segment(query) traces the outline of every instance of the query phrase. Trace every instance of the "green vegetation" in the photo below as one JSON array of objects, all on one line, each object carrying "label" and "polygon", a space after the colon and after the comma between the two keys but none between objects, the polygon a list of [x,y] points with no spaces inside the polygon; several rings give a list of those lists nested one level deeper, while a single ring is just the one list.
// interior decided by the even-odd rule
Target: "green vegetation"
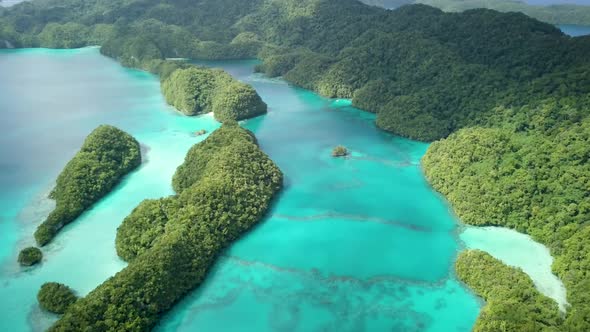
[{"label": "green vegetation", "polygon": [[168,216],[173,214],[173,209],[176,208],[173,199],[161,199],[157,200],[146,200],[140,203],[124,221],[118,229],[116,240],[117,255],[127,262],[131,261],[153,246],[155,242],[165,231],[165,226],[169,219]]},{"label": "green vegetation", "polygon": [[217,81],[230,80],[229,75],[222,71],[203,68],[192,67],[190,68],[178,70],[174,72],[166,79],[162,82],[162,91],[168,103],[173,106],[186,115],[194,115],[206,113],[213,111],[211,106],[213,94],[218,84]]},{"label": "green vegetation", "polygon": [[[331,97],[353,98],[354,105],[377,114],[377,124],[380,128],[411,138],[427,141],[443,138],[461,128],[477,125],[497,106],[523,106],[548,97],[578,97],[589,91],[588,80],[581,79],[590,66],[587,55],[590,51],[587,39],[566,37],[556,28],[516,13],[502,13],[483,9],[471,10],[460,13],[446,13],[425,5],[406,6],[394,11],[368,6],[353,0],[285,0],[223,1],[201,0],[188,3],[175,1],[164,3],[155,0],[103,1],[90,3],[80,0],[69,0],[66,5],[50,0],[17,5],[0,14],[0,38],[18,47],[31,46],[73,47],[100,43],[102,53],[117,59],[125,65],[150,70],[165,79],[178,68],[186,68],[188,64],[170,63],[166,58],[224,59],[257,57],[263,60],[259,70],[271,76],[281,75],[290,82]],[[185,87],[177,92],[168,92],[169,100],[188,114],[202,112],[205,106],[213,107],[215,98],[200,95],[194,100],[196,90]],[[243,114],[259,114],[262,106],[245,91],[243,96],[220,101],[219,105],[257,105],[247,107]],[[174,76],[179,82],[198,83],[206,92],[212,83],[186,74]],[[233,85],[229,90],[249,89]]]},{"label": "green vegetation", "polygon": [[29,247],[20,251],[18,258],[18,261],[21,266],[32,266],[37,264],[41,262],[43,255],[42,251],[38,248],[34,247]]},{"label": "green vegetation", "polygon": [[346,147],[342,146],[336,146],[332,151],[332,156],[335,157],[344,157],[348,155],[349,153]]},{"label": "green vegetation", "polygon": [[43,284],[37,296],[41,308],[52,313],[59,314],[65,313],[70,306],[75,303],[78,299],[74,292],[67,286],[59,283],[52,282]]},{"label": "green vegetation", "polygon": [[255,90],[249,85],[239,82],[223,71],[205,68],[191,67],[184,69],[176,70],[162,82],[162,90],[167,102],[175,107],[186,115],[194,115],[213,112],[216,119],[221,122],[230,121],[238,121],[266,113],[267,107]]},{"label": "green vegetation", "polygon": [[590,98],[576,103],[569,99],[548,100],[534,107],[526,107],[515,109],[497,109],[487,128],[477,127],[462,130],[452,135],[448,139],[432,144],[423,160],[426,175],[434,187],[448,198],[457,214],[465,223],[478,226],[489,225],[508,227],[531,235],[534,239],[547,245],[556,259],[553,268],[568,290],[568,301],[571,305],[562,329],[568,331],[581,331],[590,330],[590,309],[588,291],[590,284],[590,228],[588,224],[590,217],[589,189],[590,185],[590,144],[590,120],[588,113]]},{"label": "green vegetation", "polygon": [[56,201],[56,207],[47,218],[37,229],[34,235],[38,245],[43,246],[49,243],[63,227],[74,220],[87,209],[113,189],[116,184],[127,174],[140,165],[141,159],[139,143],[130,135],[114,127],[103,125],[94,130],[86,139],[79,152],[68,163],[57,179],[55,187],[49,196]]},{"label": "green vegetation", "polygon": [[215,118],[221,122],[236,120],[237,121],[257,116],[267,112],[267,106],[262,100],[254,88],[250,85],[235,81],[220,86],[214,95],[212,102],[212,107]]},{"label": "green vegetation", "polygon": [[162,314],[168,310],[189,291],[201,284],[219,254],[231,243],[254,226],[265,214],[272,199],[282,186],[282,173],[272,161],[259,149],[252,134],[234,122],[227,122],[204,141],[190,150],[183,165],[179,168],[175,176],[175,187],[177,195],[163,199],[145,201],[122,223],[117,235],[117,251],[123,258],[129,261],[128,266],[70,307],[63,317],[49,331],[147,331],[154,327]]},{"label": "green vegetation", "polygon": [[474,327],[473,331],[478,332],[491,331],[559,331],[562,320],[556,303],[537,291],[531,279],[521,270],[506,265],[483,251],[463,251],[458,257],[455,265],[458,278],[464,282],[487,302]]},{"label": "green vegetation", "polygon": [[[567,331],[590,331],[590,280],[588,206],[589,179],[588,160],[590,37],[570,38],[551,25],[530,18],[520,13],[502,13],[482,8],[453,14],[424,5],[405,6],[394,11],[365,5],[353,0],[212,0],[176,1],[137,0],[119,1],[47,0],[21,4],[0,12],[0,40],[17,47],[34,46],[69,47],[102,44],[101,52],[131,66],[157,73],[164,80],[169,100],[187,113],[212,109],[220,120],[258,112],[258,101],[246,88],[225,82],[219,90],[216,81],[187,73],[199,73],[188,64],[164,59],[176,57],[210,59],[261,58],[258,70],[270,76],[281,76],[293,83],[331,97],[352,98],[355,106],[377,114],[377,126],[393,133],[425,141],[450,138],[432,145],[424,161],[425,171],[434,187],[447,196],[466,224],[507,226],[527,233],[550,247],[556,259],[554,268],[568,288],[568,300],[572,305],[560,328]],[[221,193],[228,188],[234,193],[237,182],[224,181],[234,169],[218,161],[226,159],[238,163],[240,153],[255,154],[254,138],[240,131],[227,129],[212,137],[189,155],[172,182],[179,195],[164,201],[175,205],[173,215],[164,214],[167,204],[148,202],[128,218],[128,232],[122,225],[119,253],[131,262],[129,267],[82,300],[56,326],[55,330],[78,330],[91,325],[103,330],[132,329],[152,327],[158,315],[199,282],[219,250],[229,243],[225,237],[202,235],[226,230],[235,236],[244,228],[214,228],[225,222],[198,209],[208,202],[228,203]],[[146,238],[125,238],[136,229],[146,228]],[[262,211],[267,206],[244,193],[248,203]],[[162,284],[154,280],[163,280],[166,286],[145,292],[145,284]],[[238,210],[232,202],[229,213],[244,213],[256,220],[249,210]],[[194,217],[205,222],[192,226],[182,222]],[[224,152],[234,148],[235,155],[216,154],[218,143]],[[194,89],[175,85],[179,82],[196,83]],[[210,165],[217,165],[219,173],[212,171]],[[543,321],[552,326],[552,316]]]}]

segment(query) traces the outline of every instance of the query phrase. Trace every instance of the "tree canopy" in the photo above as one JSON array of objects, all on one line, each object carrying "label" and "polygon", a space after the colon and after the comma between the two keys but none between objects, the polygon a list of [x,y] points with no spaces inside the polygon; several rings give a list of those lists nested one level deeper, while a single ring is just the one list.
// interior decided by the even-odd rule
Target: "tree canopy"
[{"label": "tree canopy", "polygon": [[56,201],[56,206],[43,223],[39,225],[35,233],[35,238],[40,247],[48,244],[64,226],[73,221],[87,209],[112,190],[117,183],[127,174],[140,165],[141,161],[140,147],[138,142],[130,135],[112,126],[102,125],[97,128],[87,137],[78,153],[68,163],[58,177],[54,188],[49,196]]},{"label": "tree canopy", "polygon": [[[553,26],[514,12],[505,13],[479,8],[451,14],[423,4],[405,6],[392,11],[351,0],[173,0],[164,2],[156,0],[48,0],[28,2],[0,11],[0,47],[74,47],[100,44],[102,53],[129,65],[161,75],[170,102],[189,114],[211,109],[220,120],[259,113],[262,106],[249,87],[228,82],[220,90],[204,71],[166,58],[232,59],[257,57],[262,61],[257,70],[331,97],[352,98],[354,106],[377,114],[377,126],[392,133],[424,141],[445,140],[432,144],[424,160],[425,173],[435,188],[447,196],[460,217],[469,224],[506,226],[525,232],[549,246],[556,259],[554,268],[568,288],[568,300],[572,305],[560,328],[575,331],[590,331],[588,240],[588,178],[588,96],[590,92],[590,37],[570,38]],[[220,155],[205,142],[173,178],[178,195],[165,201],[179,205],[184,217],[163,215],[161,202],[148,202],[129,217],[128,233],[122,227],[119,253],[133,263],[84,299],[56,325],[55,330],[142,328],[152,327],[159,314],[200,281],[218,249],[227,245],[226,237],[207,236],[225,231],[235,237],[244,228],[224,227],[231,220],[215,214],[213,204],[229,204],[228,212],[248,226],[265,207],[271,187],[255,185],[254,177],[266,183],[268,178],[233,171],[248,162],[237,156],[248,155],[263,162],[254,143],[240,131],[227,129],[214,137],[223,147]],[[239,202],[227,202],[224,193],[237,192],[232,177],[246,176],[253,191],[262,190],[263,202],[240,191]],[[59,201],[56,212],[70,217],[47,222],[52,226],[40,233],[51,235],[86,205],[69,206],[61,211]],[[512,292],[504,303],[487,307],[514,311]],[[155,286],[147,291],[142,286],[156,284],[157,279],[176,284],[173,288]],[[141,228],[146,228],[146,238],[125,237]],[[179,220],[206,220],[190,227]],[[180,238],[194,242],[195,247],[187,250]],[[544,310],[549,326],[555,322],[550,311]],[[231,144],[235,135],[244,144]],[[473,261],[485,260],[485,256],[475,255]],[[215,158],[194,158],[212,153]],[[147,266],[155,261],[155,266],[146,274]],[[533,314],[527,309],[515,316]]]},{"label": "tree canopy", "polygon": [[[588,223],[590,216],[590,148],[590,120],[588,112],[590,100],[587,96],[586,102],[574,103],[571,99],[547,100],[534,107],[527,107],[516,109],[498,109],[486,127],[477,127],[460,130],[445,140],[433,143],[423,159],[425,174],[435,188],[451,202],[457,214],[465,223],[480,226],[489,225],[507,227],[529,234],[536,240],[547,245],[555,257],[553,269],[563,281],[567,289],[567,298],[571,306],[561,330],[570,331],[590,330],[590,309],[588,293],[590,282],[590,230]],[[506,301],[517,299],[505,297]]]},{"label": "tree canopy", "polygon": [[63,284],[52,282],[42,284],[37,297],[41,308],[52,313],[59,314],[63,314],[78,299],[74,292],[67,286]]},{"label": "tree canopy", "polygon": [[212,112],[217,120],[221,122],[230,121],[237,121],[257,116],[266,113],[267,107],[258,94],[250,85],[239,82],[224,71],[220,70],[192,66],[187,68],[174,71],[162,84],[162,91],[168,103],[187,115],[194,115]]},{"label": "tree canopy", "polygon": [[175,185],[177,195],[157,200],[149,200],[142,203],[125,219],[117,234],[117,253],[130,262],[128,266],[71,306],[64,315],[49,331],[147,331],[154,327],[162,315],[191,290],[201,284],[218,255],[231,243],[255,225],[265,214],[272,199],[282,186],[282,173],[274,163],[259,149],[251,133],[239,127],[236,122],[227,122],[204,141],[193,147],[175,175],[175,181],[183,185]]}]

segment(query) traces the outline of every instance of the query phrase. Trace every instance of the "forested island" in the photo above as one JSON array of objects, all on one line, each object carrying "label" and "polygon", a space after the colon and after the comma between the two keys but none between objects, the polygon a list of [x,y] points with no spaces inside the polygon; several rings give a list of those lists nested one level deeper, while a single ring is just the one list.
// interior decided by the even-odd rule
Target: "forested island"
[{"label": "forested island", "polygon": [[242,120],[266,113],[267,107],[255,90],[249,85],[239,82],[228,74],[221,70],[193,67],[175,70],[170,76],[165,78],[162,84],[162,91],[168,103],[187,115],[195,115],[212,112],[217,120],[221,122]]},{"label": "forested island", "polygon": [[96,202],[112,190],[122,178],[141,164],[140,145],[133,137],[117,128],[111,126],[103,125],[94,130],[85,140],[80,150],[65,167],[57,179],[55,187],[50,194],[50,198],[56,200],[56,206],[43,223],[39,225],[34,235],[39,246],[45,246],[52,240],[63,227],[73,221]]},{"label": "forested island", "polygon": [[[536,331],[540,326],[549,330],[590,331],[590,265],[589,149],[590,37],[569,38],[555,27],[520,14],[481,9],[449,14],[426,5],[410,5],[391,11],[350,0],[269,0],[133,1],[115,1],[47,0],[21,4],[0,12],[0,46],[65,48],[102,44],[101,52],[127,65],[157,73],[165,82],[182,81],[187,65],[170,62],[165,58],[238,59],[257,57],[262,60],[257,70],[331,97],[352,98],[354,106],[377,114],[377,125],[384,130],[417,140],[434,141],[423,161],[424,171],[434,187],[449,199],[461,219],[468,224],[505,226],[524,232],[548,246],[556,258],[554,270],[567,286],[570,306],[564,318],[555,314],[555,307],[533,289],[527,277],[479,253],[462,254],[457,261],[458,276],[489,302],[476,325],[481,332],[514,326]],[[206,180],[216,172],[190,156],[215,154],[204,144],[189,154],[184,168],[194,169],[194,173],[179,170],[174,180],[177,197],[142,203],[121,227],[117,242],[118,254],[131,262],[128,267],[71,307],[53,330],[77,330],[95,326],[105,330],[116,330],[133,319],[133,329],[148,330],[179,297],[198,284],[215,255],[205,256],[204,265],[170,264],[190,258],[204,243],[179,244],[177,234],[194,230],[168,214],[168,210],[186,213],[193,210],[175,208],[206,203],[208,193],[231,209],[233,205],[216,196],[217,185]],[[175,88],[168,100],[185,112],[215,111],[214,101],[174,96]],[[232,109],[246,100],[256,115],[263,108],[247,88],[235,86],[244,92],[244,100],[223,102]],[[142,286],[154,278],[165,278],[174,283],[173,290],[157,288],[146,294]],[[231,148],[258,148],[229,124],[226,135],[242,137]],[[265,187],[264,200],[253,205],[266,207],[277,183]],[[499,266],[485,275],[469,272],[470,266]],[[213,237],[211,253],[228,244],[226,239]],[[222,168],[220,178],[247,175]],[[203,220],[219,227],[221,219],[203,215]],[[259,218],[260,210],[245,219],[247,226]],[[521,308],[515,308],[525,294],[531,301]],[[225,147],[227,140],[214,135],[209,138]],[[154,274],[143,274],[150,263]],[[189,273],[202,277],[187,281]],[[502,286],[492,287],[490,277]],[[247,200],[262,199],[244,194]],[[136,238],[142,229],[146,238]],[[226,155],[214,158],[225,162]]]},{"label": "forested island", "polygon": [[192,148],[174,176],[176,195],[158,200],[149,200],[142,203],[125,219],[117,235],[117,250],[120,256],[129,262],[128,266],[83,298],[76,301],[49,331],[148,331],[159,321],[160,317],[188,292],[200,284],[222,250],[261,220],[273,198],[282,186],[282,174],[278,167],[260,150],[252,133],[242,128],[235,122],[228,121],[205,140]]}]

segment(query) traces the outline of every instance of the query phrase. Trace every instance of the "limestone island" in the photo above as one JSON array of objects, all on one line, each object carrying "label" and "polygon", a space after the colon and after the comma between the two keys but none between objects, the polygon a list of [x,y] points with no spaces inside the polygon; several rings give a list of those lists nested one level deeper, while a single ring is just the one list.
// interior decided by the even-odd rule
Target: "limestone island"
[{"label": "limestone island", "polygon": [[24,249],[20,252],[18,257],[18,261],[21,266],[32,266],[37,264],[41,262],[43,255],[40,249],[35,247],[29,247]]},{"label": "limestone island", "polygon": [[73,221],[96,202],[110,192],[119,182],[122,178],[141,164],[140,145],[132,136],[112,126],[102,125],[93,131],[86,139],[81,149],[68,163],[57,179],[55,187],[49,197],[56,200],[56,207],[47,218],[37,229],[34,235],[39,246],[44,246],[50,242],[64,226]]},{"label": "limestone island", "polygon": [[341,157],[345,157],[349,155],[350,154],[347,148],[343,146],[336,146],[332,151],[332,156],[336,158]]},{"label": "limestone island", "polygon": [[204,135],[208,133],[208,131],[204,129],[200,129],[202,130],[199,130],[195,132],[194,131],[194,136],[200,136]]},{"label": "limestone island", "polygon": [[239,121],[267,113],[267,106],[260,97],[252,86],[238,81],[222,70],[190,66],[190,67],[176,70],[162,82],[162,91],[168,104],[173,106],[185,115],[191,116],[213,112],[215,119],[221,122],[232,121]]}]

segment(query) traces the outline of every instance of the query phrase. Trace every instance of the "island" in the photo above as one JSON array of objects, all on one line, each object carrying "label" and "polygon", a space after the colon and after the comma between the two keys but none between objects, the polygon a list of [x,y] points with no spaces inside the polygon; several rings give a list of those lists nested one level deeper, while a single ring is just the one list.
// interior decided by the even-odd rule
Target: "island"
[{"label": "island", "polygon": [[206,139],[192,148],[175,175],[175,196],[141,203],[122,224],[117,235],[117,252],[130,263],[126,268],[99,286],[85,297],[74,303],[49,331],[120,330],[150,331],[158,322],[161,316],[190,291],[202,283],[207,273],[223,250],[259,222],[266,212],[271,202],[282,187],[283,175],[279,168],[260,150],[252,133],[242,128],[235,122],[228,121]]},{"label": "island", "polygon": [[237,121],[261,115],[267,112],[267,106],[253,88],[249,85],[239,82],[223,71],[219,70],[192,66],[187,68],[174,71],[171,75],[162,81],[162,91],[168,103],[186,115],[197,115],[212,112],[217,120],[221,122],[236,120]]},{"label": "island", "polygon": [[141,164],[140,144],[130,135],[112,126],[102,125],[93,131],[85,140],[80,150],[67,164],[57,179],[55,187],[50,194],[50,198],[56,200],[56,206],[43,223],[39,225],[34,235],[39,246],[45,246],[53,239],[64,226],[72,222],[86,210],[112,190],[124,176],[131,172]]},{"label": "island", "polygon": [[43,257],[43,253],[42,252],[39,248],[35,247],[28,247],[22,250],[21,250],[18,256],[18,261],[21,266],[25,266],[26,267],[35,265],[41,262]]},{"label": "island", "polygon": [[331,155],[334,157],[344,157],[349,155],[349,152],[347,148],[343,146],[336,146],[332,151]]},{"label": "island", "polygon": [[78,299],[73,290],[63,284],[52,282],[42,284],[37,297],[41,308],[49,312],[56,314],[64,314],[70,306],[75,303]]},{"label": "island", "polygon": [[[549,247],[555,258],[554,270],[565,283],[570,306],[562,320],[540,299],[538,310],[511,311],[502,316],[481,315],[476,326],[488,326],[488,317],[499,317],[494,324],[535,328],[541,314],[546,326],[565,331],[590,331],[590,206],[588,202],[590,127],[589,38],[570,38],[555,27],[519,13],[477,9],[452,14],[423,4],[403,6],[394,11],[366,5],[354,0],[281,0],[231,1],[231,11],[225,1],[172,2],[162,6],[157,2],[136,2],[72,0],[59,6],[50,1],[23,3],[0,12],[0,39],[16,47],[76,47],[102,44],[101,52],[126,65],[158,74],[164,85],[196,82],[194,89],[185,84],[169,90],[170,102],[186,114],[213,111],[227,125],[226,117],[239,119],[241,114],[259,114],[263,107],[246,87],[236,85],[227,90],[241,93],[235,100],[217,100],[198,91],[215,91],[216,81],[187,74],[202,70],[182,61],[165,61],[169,58],[215,59],[259,59],[258,71],[332,98],[351,98],[354,106],[376,114],[376,125],[383,130],[417,140],[433,142],[423,160],[423,169],[432,186],[446,197],[461,220],[470,225],[503,226],[523,232]],[[178,195],[168,201],[147,203],[131,215],[118,240],[119,253],[130,262],[128,267],[71,307],[53,330],[121,327],[125,316],[133,320],[136,329],[147,329],[187,291],[197,286],[219,250],[230,242],[216,233],[217,226],[237,236],[234,226],[221,216],[203,216],[216,236],[206,237],[167,212],[167,203],[201,206],[211,200],[234,207],[219,196],[223,188],[235,191],[235,183],[216,182],[234,176],[253,181],[246,170],[251,161],[226,154],[240,146],[258,151],[241,130],[223,129],[190,155],[172,181]],[[487,276],[462,273],[458,276],[489,302],[483,313],[514,309],[512,303],[520,300],[518,292],[507,292],[486,282]],[[482,254],[460,255],[457,266],[504,266]],[[514,287],[530,291],[530,282],[499,267],[498,283],[518,281]],[[240,196],[264,211],[274,190],[262,185],[265,197]],[[218,160],[241,160],[240,173],[209,160],[210,153]],[[198,236],[211,240],[209,250],[198,264],[191,259],[206,244]],[[157,278],[167,281],[147,296],[142,287]],[[139,298],[151,309],[139,312],[127,303]],[[194,247],[179,242],[180,233],[194,242]],[[129,236],[145,228],[145,239]],[[251,214],[244,222],[248,225],[255,219]],[[107,299],[94,306],[92,299]],[[271,162],[259,156],[264,165]],[[504,296],[500,304],[494,299]],[[460,265],[465,258],[470,264]]]}]

